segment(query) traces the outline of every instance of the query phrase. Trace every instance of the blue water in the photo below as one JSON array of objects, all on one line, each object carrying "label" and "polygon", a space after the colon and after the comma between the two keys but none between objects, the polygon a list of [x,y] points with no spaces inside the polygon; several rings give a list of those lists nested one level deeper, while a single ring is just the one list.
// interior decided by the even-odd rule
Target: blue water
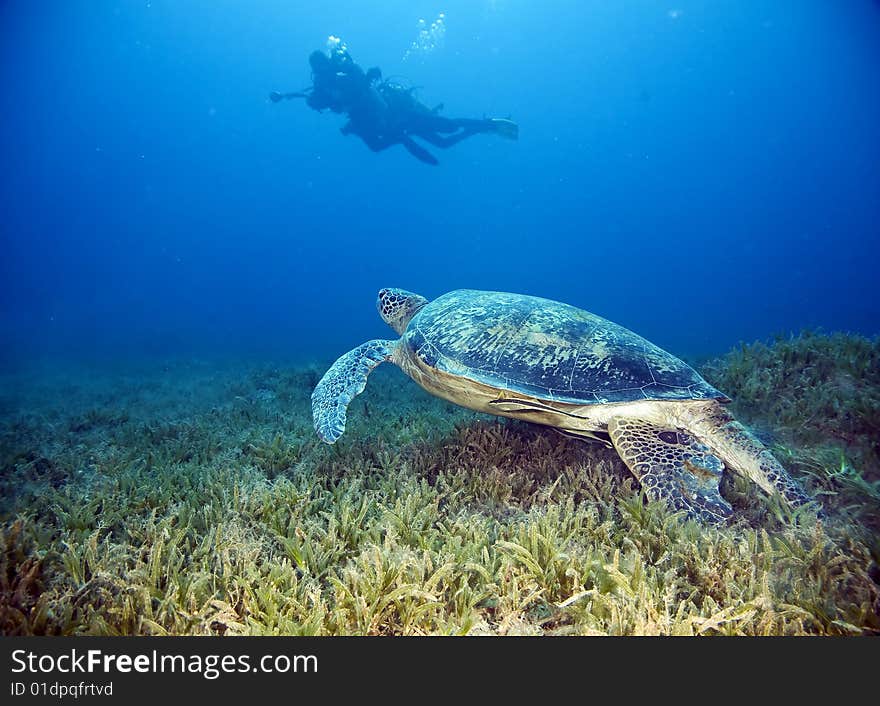
[{"label": "blue water", "polygon": [[[0,4],[1,162],[0,356],[5,364],[40,358],[248,355],[330,358],[369,338],[391,336],[373,308],[377,289],[396,285],[432,297],[458,287],[516,291],[563,300],[620,322],[675,353],[696,355],[724,351],[736,344],[806,327],[880,333],[880,299],[876,291],[880,241],[880,5],[869,0],[607,1],[448,0],[187,2],[173,0],[36,3],[10,0]],[[453,117],[510,116],[521,125],[517,143],[482,134],[437,154],[438,168],[419,163],[400,147],[374,155],[356,137],[340,135],[342,116],[311,111],[301,102],[270,103],[268,92],[300,90],[310,82],[307,56],[332,34],[344,38],[355,60],[421,87],[418,97]],[[445,37],[436,48],[404,58],[421,18],[429,22],[445,12]]]}]

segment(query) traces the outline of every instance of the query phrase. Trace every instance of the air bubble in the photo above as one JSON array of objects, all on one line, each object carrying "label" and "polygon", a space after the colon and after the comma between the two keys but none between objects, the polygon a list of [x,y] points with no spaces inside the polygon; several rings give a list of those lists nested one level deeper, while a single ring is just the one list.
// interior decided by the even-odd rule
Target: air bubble
[{"label": "air bubble", "polygon": [[425,19],[419,19],[417,23],[417,34],[415,39],[405,53],[402,59],[405,61],[414,56],[419,56],[424,57],[442,47],[444,42],[446,29],[444,13],[439,13],[437,17],[429,26]]}]

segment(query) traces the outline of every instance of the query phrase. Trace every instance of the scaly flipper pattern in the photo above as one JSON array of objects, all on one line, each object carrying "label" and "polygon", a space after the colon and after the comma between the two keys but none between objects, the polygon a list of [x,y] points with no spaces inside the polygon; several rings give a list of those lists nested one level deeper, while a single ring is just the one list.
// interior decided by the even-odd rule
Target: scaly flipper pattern
[{"label": "scaly flipper pattern", "polygon": [[383,362],[389,361],[398,342],[386,340],[371,340],[350,351],[339,358],[324,375],[315,388],[311,396],[314,427],[320,438],[328,444],[332,444],[345,432],[346,412],[351,401],[365,389],[368,376],[376,366]]},{"label": "scaly flipper pattern", "polygon": [[665,428],[642,419],[619,417],[609,420],[608,431],[617,452],[642,485],[647,497],[652,500],[662,499],[676,509],[685,510],[690,517],[714,524],[723,522],[732,512],[732,508],[720,495],[719,486],[725,464],[707,447],[685,430]]}]

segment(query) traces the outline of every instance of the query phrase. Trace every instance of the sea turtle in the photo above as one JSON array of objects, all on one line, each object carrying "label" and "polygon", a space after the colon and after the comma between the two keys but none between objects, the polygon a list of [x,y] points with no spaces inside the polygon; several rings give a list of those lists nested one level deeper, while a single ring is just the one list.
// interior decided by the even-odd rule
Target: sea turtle
[{"label": "sea turtle", "polygon": [[370,340],[339,358],[316,385],[311,398],[315,428],[321,439],[332,445],[344,432],[347,406],[365,387],[369,373],[381,362],[393,362],[428,392],[470,409],[555,427],[566,434],[601,441],[614,447],[651,499],[662,499],[693,517],[716,523],[731,515],[731,508],[718,491],[725,467],[753,481],[769,494],[777,493],[794,507],[811,501],[766,447],[725,409],[729,399],[684,362],[622,326],[576,307],[535,296],[475,290],[454,290],[432,301],[401,289],[381,289],[376,305],[383,320],[402,336],[399,340]]}]

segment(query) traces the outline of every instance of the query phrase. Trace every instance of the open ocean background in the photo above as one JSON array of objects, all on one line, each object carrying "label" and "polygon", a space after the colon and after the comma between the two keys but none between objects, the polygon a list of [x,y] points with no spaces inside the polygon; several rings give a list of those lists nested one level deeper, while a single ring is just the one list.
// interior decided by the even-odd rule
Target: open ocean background
[{"label": "open ocean background", "polygon": [[[327,361],[367,339],[392,336],[373,308],[377,289],[395,285],[432,297],[458,287],[517,291],[562,300],[615,320],[680,356],[721,354],[740,342],[813,327],[875,335],[880,329],[877,270],[880,259],[880,6],[869,0],[636,1],[558,0],[447,0],[190,2],[96,0],[92,2],[0,3],[0,126],[0,239],[0,367],[14,371],[35,361],[55,366],[81,360],[126,363],[181,356]],[[452,117],[509,116],[521,125],[518,143],[482,134],[437,154],[441,166],[428,168],[399,147],[374,155],[357,139],[340,135],[341,115],[315,113],[298,101],[271,104],[268,92],[301,90],[310,80],[307,56],[332,34],[345,40],[355,60],[421,87],[418,97]],[[422,18],[429,24],[443,12],[444,38],[432,51],[407,54]]]},{"label": "open ocean background", "polygon": [[[880,0],[0,0],[0,635],[880,635]],[[711,429],[717,409],[638,406],[638,414],[668,427],[651,442],[647,432],[611,444],[587,443],[517,419],[499,420],[432,396],[393,365],[381,365],[348,410],[344,435],[330,447],[315,433],[310,395],[334,360],[368,340],[397,338],[376,312],[376,293],[387,286],[433,298],[458,288],[519,292],[566,302],[617,322],[681,358],[733,400],[726,409],[769,449],[760,453],[730,424]],[[329,37],[340,37],[362,68],[377,66],[452,118],[508,117],[519,124],[519,140],[480,133],[447,150],[425,145],[441,162],[429,167],[398,146],[378,154],[340,131],[345,116],[314,112],[300,99],[272,103],[269,92],[299,92],[310,84],[309,53],[327,48]],[[725,524],[692,523],[684,512],[696,486],[709,494],[723,465],[718,491],[733,511]],[[795,509],[758,484],[768,465],[769,452],[813,501]]]}]

